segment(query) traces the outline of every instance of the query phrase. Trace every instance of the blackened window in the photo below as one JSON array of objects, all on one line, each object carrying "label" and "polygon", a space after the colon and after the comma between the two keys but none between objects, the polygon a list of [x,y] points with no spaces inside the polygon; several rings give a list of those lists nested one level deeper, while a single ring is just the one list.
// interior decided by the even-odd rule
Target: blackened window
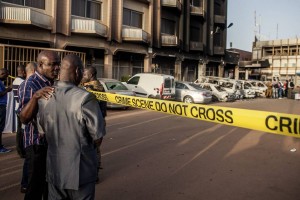
[{"label": "blackened window", "polygon": [[200,29],[201,28],[195,27],[191,27],[190,32],[190,40],[193,41],[198,42],[202,40],[202,35]]},{"label": "blackened window", "polygon": [[21,5],[35,8],[44,9],[45,9],[45,0],[2,0],[5,2]]},{"label": "blackened window", "polygon": [[139,12],[125,8],[123,10],[123,25],[129,26],[131,27],[142,28],[142,26],[143,14]]},{"label": "blackened window", "polygon": [[165,34],[174,35],[175,35],[176,30],[175,26],[176,28],[176,22],[172,20],[162,18],[161,23],[161,32]]},{"label": "blackened window", "polygon": [[197,7],[202,7],[202,0],[191,0],[190,3],[192,6]]},{"label": "blackened window", "polygon": [[217,15],[222,15],[223,14],[221,5],[222,5],[220,0],[215,0],[214,5],[214,14]]},{"label": "blackened window", "polygon": [[73,15],[90,18],[94,19],[101,20],[101,2],[94,0],[72,0],[72,15]]}]

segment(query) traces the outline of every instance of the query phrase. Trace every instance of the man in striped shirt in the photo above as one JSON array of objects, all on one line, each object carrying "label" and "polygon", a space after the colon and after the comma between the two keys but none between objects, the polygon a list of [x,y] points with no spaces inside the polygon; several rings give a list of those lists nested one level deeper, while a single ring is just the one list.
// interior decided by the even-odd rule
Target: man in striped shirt
[{"label": "man in striped shirt", "polygon": [[57,78],[60,64],[60,59],[56,52],[52,51],[43,51],[38,55],[37,64],[37,71],[20,85],[19,90],[19,100],[20,98],[19,113],[20,119],[22,123],[26,124],[24,131],[24,146],[26,154],[26,158],[29,163],[28,173],[29,179],[27,190],[24,199],[27,200],[36,200],[47,199],[48,193],[46,181],[45,177],[46,173],[46,166],[47,144],[44,135],[39,134],[36,122],[36,116],[38,109],[38,99],[43,98],[48,99],[51,95],[53,91],[52,85],[53,85],[55,79]]}]

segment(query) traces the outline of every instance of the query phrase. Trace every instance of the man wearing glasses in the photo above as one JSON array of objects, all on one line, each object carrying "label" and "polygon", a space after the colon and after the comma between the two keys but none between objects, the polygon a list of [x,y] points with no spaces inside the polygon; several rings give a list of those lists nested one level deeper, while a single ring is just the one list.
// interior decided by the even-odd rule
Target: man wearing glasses
[{"label": "man wearing glasses", "polygon": [[36,200],[47,199],[48,194],[48,190],[45,175],[46,177],[46,164],[47,146],[44,134],[39,134],[36,122],[36,117],[38,109],[38,99],[43,98],[48,99],[52,94],[54,89],[51,87],[58,76],[60,63],[60,59],[56,52],[52,51],[43,51],[38,55],[37,62],[38,64],[36,72],[21,84],[19,88],[19,95],[20,103],[18,112],[22,123],[26,124],[24,131],[24,146],[28,163],[28,185],[24,199],[27,200]]}]

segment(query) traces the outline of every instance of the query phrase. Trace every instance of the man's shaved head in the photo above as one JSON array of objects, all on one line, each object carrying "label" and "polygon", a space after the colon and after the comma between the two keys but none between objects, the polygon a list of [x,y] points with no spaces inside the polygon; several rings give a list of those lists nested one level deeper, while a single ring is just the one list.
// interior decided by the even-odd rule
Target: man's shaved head
[{"label": "man's shaved head", "polygon": [[80,83],[82,77],[83,65],[81,60],[80,57],[74,54],[67,54],[62,61],[59,78],[60,81],[64,81],[71,82],[77,85]]},{"label": "man's shaved head", "polygon": [[36,72],[37,67],[37,63],[33,62],[31,62],[27,64],[25,69],[26,73],[26,78],[27,78],[33,74],[34,74],[35,70]]}]

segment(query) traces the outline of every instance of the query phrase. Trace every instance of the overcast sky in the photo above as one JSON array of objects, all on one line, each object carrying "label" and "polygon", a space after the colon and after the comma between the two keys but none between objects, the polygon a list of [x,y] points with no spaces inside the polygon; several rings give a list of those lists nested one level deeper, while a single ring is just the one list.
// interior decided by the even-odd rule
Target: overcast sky
[{"label": "overcast sky", "polygon": [[[259,35],[259,24],[260,26],[260,35],[257,36],[262,40],[268,40],[281,39],[294,38],[298,37],[300,41],[300,0],[228,0],[228,19],[227,17],[228,24],[233,23],[234,25],[227,30],[227,48],[230,48],[230,42],[232,42],[232,47],[248,51],[252,51],[252,43],[254,40],[255,30]],[[255,25],[255,11],[256,13],[256,27]],[[278,31],[276,30],[278,25]]]}]

